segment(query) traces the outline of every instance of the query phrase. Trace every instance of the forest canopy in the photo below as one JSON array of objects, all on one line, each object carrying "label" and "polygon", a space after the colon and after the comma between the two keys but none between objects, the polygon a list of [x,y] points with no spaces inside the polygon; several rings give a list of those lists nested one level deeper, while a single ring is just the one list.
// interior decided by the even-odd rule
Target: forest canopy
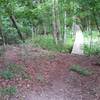
[{"label": "forest canopy", "polygon": [[100,19],[99,21],[100,15],[100,4],[99,0],[0,0],[0,34],[3,41],[0,42],[1,45],[2,43],[2,42],[6,44],[20,43],[21,41],[25,42],[27,39],[32,38],[34,39],[36,35],[50,35],[52,36],[55,43],[56,44],[65,44],[69,42],[69,34],[72,34],[72,27],[74,23],[78,24],[81,28],[85,35],[93,35],[92,31],[95,31],[94,34],[98,36],[96,37],[100,37]]}]

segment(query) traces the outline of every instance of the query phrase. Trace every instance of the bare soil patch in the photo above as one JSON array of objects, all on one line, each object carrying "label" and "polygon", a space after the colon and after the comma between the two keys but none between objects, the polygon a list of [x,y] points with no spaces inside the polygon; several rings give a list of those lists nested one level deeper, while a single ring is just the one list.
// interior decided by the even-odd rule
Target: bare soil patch
[{"label": "bare soil patch", "polygon": [[[1,56],[0,57],[0,71],[6,69],[7,65],[11,64],[15,64],[23,66],[24,70],[25,73],[30,76],[28,78],[24,78],[18,75],[12,79],[10,80],[6,80],[0,76],[0,88],[2,88],[12,86],[16,86],[17,90],[17,93],[14,95],[9,97],[9,96],[2,97],[2,94],[0,97],[1,98],[0,100],[100,100],[100,66],[98,63],[96,66],[95,62],[96,63],[98,59],[97,57],[92,57],[80,56],[76,55],[66,54],[51,52],[38,48],[34,48],[31,46],[26,46],[25,45],[26,49],[21,46],[8,46],[4,54]],[[75,72],[69,70],[72,65],[78,65],[89,69],[93,71],[93,74],[89,76],[83,76]]]}]

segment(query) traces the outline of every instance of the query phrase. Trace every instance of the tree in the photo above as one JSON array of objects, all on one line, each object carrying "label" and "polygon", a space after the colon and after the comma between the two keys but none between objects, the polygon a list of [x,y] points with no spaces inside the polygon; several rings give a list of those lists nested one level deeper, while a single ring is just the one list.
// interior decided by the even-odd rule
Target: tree
[{"label": "tree", "polygon": [[52,0],[53,6],[52,10],[53,22],[53,34],[55,41],[55,42],[57,45],[60,40],[61,36],[60,37],[61,32],[60,28],[61,30],[60,25],[59,13],[58,4],[58,0]]}]

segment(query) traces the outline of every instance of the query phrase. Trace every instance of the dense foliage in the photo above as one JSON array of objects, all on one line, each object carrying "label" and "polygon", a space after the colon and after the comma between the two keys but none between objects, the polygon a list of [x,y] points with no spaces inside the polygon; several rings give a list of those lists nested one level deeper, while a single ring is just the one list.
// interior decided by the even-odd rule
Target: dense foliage
[{"label": "dense foliage", "polygon": [[53,39],[56,44],[61,43],[67,44],[68,40],[68,36],[71,32],[73,23],[78,23],[83,31],[88,31],[95,30],[99,31],[99,34],[98,32],[96,33],[99,37],[100,35],[100,26],[99,27],[100,22],[99,18],[100,8],[100,4],[99,0],[0,0],[0,36],[1,34],[0,40],[0,44],[3,43],[10,44],[14,43],[18,43],[22,42],[20,40],[24,41],[25,40],[32,37],[33,38],[37,35],[45,35],[49,34],[53,36],[54,39]]}]

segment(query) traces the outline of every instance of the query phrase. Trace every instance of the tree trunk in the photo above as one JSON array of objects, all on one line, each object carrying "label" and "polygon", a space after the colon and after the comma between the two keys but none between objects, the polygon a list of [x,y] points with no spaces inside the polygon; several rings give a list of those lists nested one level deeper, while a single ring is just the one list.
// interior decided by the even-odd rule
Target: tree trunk
[{"label": "tree trunk", "polygon": [[93,15],[96,25],[97,29],[98,29],[100,35],[100,30],[97,20],[96,15],[94,9],[93,11]]},{"label": "tree trunk", "polygon": [[56,22],[56,18],[55,11],[55,0],[52,0],[53,5],[52,10],[52,14],[53,18],[52,22],[53,26],[53,36],[56,44],[58,44],[57,37]]},{"label": "tree trunk", "polygon": [[1,36],[4,48],[5,48],[5,40],[2,30],[2,26],[1,17],[0,20],[0,36]]},{"label": "tree trunk", "polygon": [[40,34],[40,26],[39,25],[37,26],[36,35]]},{"label": "tree trunk", "polygon": [[33,24],[31,28],[32,34],[32,40],[34,37],[34,33],[35,35],[34,30]]},{"label": "tree trunk", "polygon": [[87,18],[87,31],[90,32],[91,30],[90,20],[91,19]]},{"label": "tree trunk", "polygon": [[6,67],[8,63],[8,59],[7,61],[5,55],[6,48],[5,39],[4,35],[2,31],[2,26],[1,15],[0,17],[0,35],[2,39],[3,45],[3,54],[4,52],[3,57],[3,62],[5,67]]},{"label": "tree trunk", "polygon": [[23,42],[24,43],[25,43],[24,39],[20,30],[17,25],[17,23],[15,18],[12,14],[10,17],[10,18],[13,24],[17,31],[20,38]]},{"label": "tree trunk", "polygon": [[43,23],[43,30],[45,36],[47,32],[45,23]]},{"label": "tree trunk", "polygon": [[66,26],[67,14],[65,10],[64,15],[64,44],[66,44],[67,38],[67,24]]},{"label": "tree trunk", "polygon": [[31,29],[32,33],[32,38],[33,40],[36,35],[36,27],[32,25]]},{"label": "tree trunk", "polygon": [[56,4],[56,13],[57,19],[56,17],[57,21],[56,23],[57,25],[57,34],[58,38],[57,36],[59,42],[60,40],[61,42],[61,36],[60,32],[61,34],[60,25],[60,20],[59,16],[60,18],[59,14],[58,1],[59,0],[54,0],[56,1],[55,6]]},{"label": "tree trunk", "polygon": [[60,24],[59,13],[58,4],[58,0],[52,0],[53,6],[52,10],[53,22],[52,21],[53,25],[53,36],[56,44],[59,44],[57,43],[61,40],[60,29]]}]

